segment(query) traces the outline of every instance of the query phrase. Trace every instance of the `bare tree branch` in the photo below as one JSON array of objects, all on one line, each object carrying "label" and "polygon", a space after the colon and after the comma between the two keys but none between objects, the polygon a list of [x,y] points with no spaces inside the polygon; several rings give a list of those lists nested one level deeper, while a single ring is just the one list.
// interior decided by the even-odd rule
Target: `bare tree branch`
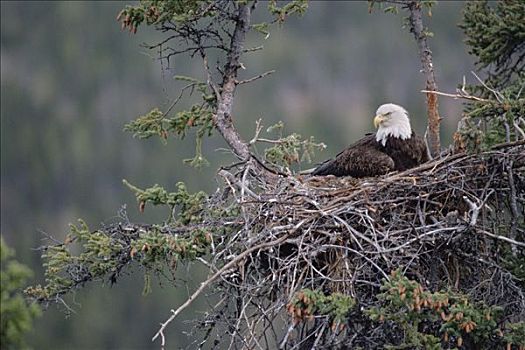
[{"label": "bare tree branch", "polygon": [[237,81],[238,86],[239,85],[249,83],[254,81],[265,77],[275,72],[275,70],[272,70],[268,71],[253,77],[245,80]]},{"label": "bare tree branch", "polygon": [[[171,310],[172,314],[168,320],[161,324],[161,327],[151,340],[155,341],[160,335],[162,339],[162,345],[164,348],[165,342],[163,332],[167,325],[172,321],[203,292],[206,287],[207,287],[226,271],[233,267],[246,257],[253,252],[273,247],[285,241],[293,231],[292,231],[272,241],[262,243],[244,251],[244,252],[238,255],[232,260],[226,264],[205,281],[201,283],[200,287],[176,310]],[[297,225],[296,230],[302,225]]]},{"label": "bare tree branch", "polygon": [[[407,6],[410,13],[409,17],[410,29],[416,40],[423,71],[426,77],[426,90],[433,91],[437,91],[438,89],[435,78],[432,60],[432,54],[427,41],[427,34],[423,25],[421,2],[417,0],[412,0],[407,2]],[[431,156],[436,157],[440,155],[440,137],[439,132],[441,119],[438,112],[438,103],[437,94],[433,93],[427,92],[427,99],[428,131],[428,143],[430,147]]]},{"label": "bare tree branch", "polygon": [[475,101],[480,102],[491,102],[490,100],[481,98],[479,97],[468,94],[465,94],[461,92],[459,92],[455,94],[441,92],[437,91],[426,90],[422,90],[420,91],[427,94],[434,94],[449,97],[456,99],[463,99]]}]

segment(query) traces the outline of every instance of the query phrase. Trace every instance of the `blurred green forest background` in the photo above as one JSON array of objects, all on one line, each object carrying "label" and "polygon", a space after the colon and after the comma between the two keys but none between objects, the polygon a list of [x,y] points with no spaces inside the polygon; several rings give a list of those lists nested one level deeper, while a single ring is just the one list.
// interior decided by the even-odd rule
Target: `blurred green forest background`
[{"label": "blurred green forest background", "polygon": [[[94,228],[101,223],[114,222],[119,208],[126,204],[131,221],[152,222],[165,218],[166,213],[150,208],[143,215],[138,212],[133,194],[122,183],[123,177],[142,188],[158,183],[171,190],[177,181],[185,181],[192,192],[201,189],[211,193],[219,185],[214,177],[218,166],[232,160],[222,149],[226,145],[217,135],[203,141],[204,154],[212,164],[200,171],[182,164],[182,159],[193,157],[194,145],[190,138],[182,142],[170,139],[166,147],[156,138],[140,142],[122,131],[125,123],[157,106],[167,107],[182,86],[172,78],[175,74],[202,76],[201,61],[178,56],[169,64],[155,60],[155,55],[139,45],[160,40],[159,32],[141,30],[136,36],[122,31],[115,19],[124,2],[11,2],[1,1],[1,232],[8,244],[17,250],[17,259],[35,269],[37,284],[43,280],[40,255],[35,249],[43,243],[44,232],[62,240],[69,224],[82,217]],[[264,44],[265,50],[243,57],[246,78],[276,68],[275,74],[239,89],[235,103],[235,117],[244,139],[252,138],[257,118],[263,118],[266,127],[280,120],[285,121],[285,132],[312,135],[327,144],[327,149],[316,156],[315,162],[325,159],[373,129],[372,120],[378,104],[389,102],[401,104],[410,112],[416,131],[422,135],[426,124],[424,95],[419,91],[425,86],[412,34],[403,28],[403,14],[395,15],[375,11],[369,15],[367,2],[311,2],[305,17],[289,19],[282,27],[274,27],[268,39],[253,32],[249,38],[250,46]],[[144,282],[140,274],[130,275],[113,286],[90,285],[76,294],[70,305],[76,310],[66,319],[63,307],[51,307],[37,321],[28,341],[36,349],[144,349],[159,348],[149,340],[172,308],[180,304],[190,292],[182,282],[176,290],[167,280],[153,281],[153,293],[142,296]],[[440,91],[454,91],[464,75],[472,83],[473,58],[467,55],[459,27],[463,2],[439,2],[426,22],[435,36],[430,41]],[[442,144],[448,145],[461,113],[461,102],[441,98]],[[171,347],[191,346],[191,340],[183,333],[192,325],[179,321],[171,325],[167,334]],[[178,320],[195,318],[202,305],[197,303]],[[198,283],[198,275],[183,274],[191,286]],[[261,7],[254,16],[260,18],[267,11]]]}]

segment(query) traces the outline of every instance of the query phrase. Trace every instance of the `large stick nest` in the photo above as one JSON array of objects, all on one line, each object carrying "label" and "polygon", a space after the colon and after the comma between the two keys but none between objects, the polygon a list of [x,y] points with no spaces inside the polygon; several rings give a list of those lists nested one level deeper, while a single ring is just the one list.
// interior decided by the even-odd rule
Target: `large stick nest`
[{"label": "large stick nest", "polygon": [[[212,293],[220,300],[201,325],[205,326],[207,344],[227,342],[232,348],[309,348],[313,345],[324,347],[328,346],[380,348],[400,331],[388,329],[388,325],[373,324],[358,311],[376,304],[381,280],[388,279],[391,271],[398,269],[430,291],[451,290],[468,294],[473,300],[503,306],[507,321],[525,319],[525,294],[522,283],[507,269],[502,257],[505,252],[515,257],[524,257],[525,237],[524,209],[525,203],[525,147],[522,142],[494,148],[490,151],[478,155],[450,154],[414,169],[377,178],[281,177],[276,181],[263,181],[247,165],[235,173],[222,171],[229,188],[229,198],[241,208],[240,220],[234,234],[213,241],[211,271],[219,271],[227,262],[237,261],[216,283]],[[293,295],[304,288],[321,291],[327,295],[337,292],[352,296],[358,303],[346,327],[340,331],[331,330],[328,320],[321,317],[314,321],[297,323],[285,310]],[[215,202],[224,207],[224,195]]]}]

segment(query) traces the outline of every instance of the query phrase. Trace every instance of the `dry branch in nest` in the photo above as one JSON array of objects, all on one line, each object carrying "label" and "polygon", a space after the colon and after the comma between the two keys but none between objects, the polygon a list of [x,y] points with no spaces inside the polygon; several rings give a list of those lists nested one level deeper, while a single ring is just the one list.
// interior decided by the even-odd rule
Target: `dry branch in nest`
[{"label": "dry branch in nest", "polygon": [[[430,291],[451,290],[466,293],[472,300],[484,302],[488,305],[503,305],[507,321],[525,319],[525,293],[521,284],[507,269],[502,258],[503,251],[511,249],[513,256],[523,255],[525,248],[525,226],[523,212],[525,204],[525,146],[523,140],[512,144],[503,145],[478,155],[452,154],[410,170],[381,177],[364,179],[321,177],[283,177],[272,183],[265,182],[251,168],[240,169],[237,174],[222,172],[230,189],[228,198],[240,205],[242,222],[234,234],[214,241],[213,256],[208,262],[212,278],[202,285],[213,285],[212,299],[218,301],[212,314],[208,314],[200,325],[206,330],[205,343],[210,344],[227,342],[231,348],[305,348],[330,346],[378,348],[395,342],[401,332],[386,323],[373,322],[360,311],[378,304],[377,296],[383,279],[389,279],[391,272],[398,269]],[[297,313],[290,305],[291,299],[304,289],[319,291],[326,295],[341,293],[352,297],[358,304],[337,324],[327,316]],[[224,206],[224,198],[216,204]]]}]

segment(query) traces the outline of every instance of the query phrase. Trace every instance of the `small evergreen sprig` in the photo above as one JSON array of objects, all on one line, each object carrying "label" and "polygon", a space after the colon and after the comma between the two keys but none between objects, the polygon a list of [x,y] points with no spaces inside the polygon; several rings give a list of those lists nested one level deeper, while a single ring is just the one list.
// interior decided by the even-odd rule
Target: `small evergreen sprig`
[{"label": "small evergreen sprig", "polygon": [[138,5],[128,5],[118,14],[117,19],[122,25],[122,29],[128,29],[131,33],[136,33],[139,26],[145,22],[148,25],[159,25],[167,22],[184,23],[205,16],[211,16],[214,14],[205,10],[207,4],[211,3],[211,0],[141,0]]},{"label": "small evergreen sprig", "polygon": [[179,111],[173,116],[169,116],[171,109],[170,107],[167,112],[163,112],[157,108],[152,109],[150,112],[125,125],[124,130],[133,133],[133,136],[142,139],[149,138],[153,136],[159,136],[165,145],[171,132],[182,140],[190,130],[195,130],[196,146],[196,153],[193,159],[186,160],[184,162],[198,168],[209,164],[203,156],[201,147],[203,137],[212,135],[214,128],[213,114],[216,107],[216,98],[215,94],[210,92],[207,84],[191,77],[181,76],[175,76],[176,80],[189,82],[183,89],[180,96],[176,99],[172,105],[179,101],[185,91],[189,89],[191,95],[195,90],[201,94],[202,102],[193,105],[190,109]]},{"label": "small evergreen sprig", "polygon": [[276,0],[271,0],[267,2],[267,8],[269,12],[274,18],[274,19],[271,23],[267,22],[263,22],[252,24],[251,28],[260,33],[264,35],[266,40],[270,34],[270,26],[274,23],[283,24],[287,17],[295,14],[301,16],[305,13],[308,7],[308,0],[293,0],[285,3],[281,2],[278,3]]},{"label": "small evergreen sprig", "polygon": [[202,219],[200,215],[203,209],[204,202],[208,195],[202,191],[191,194],[187,190],[186,186],[182,181],[176,184],[177,192],[169,192],[157,184],[152,187],[145,189],[141,189],[131,184],[127,181],[123,179],[123,183],[134,192],[141,212],[143,212],[147,203],[150,203],[155,206],[162,205],[168,206],[171,210],[172,214],[169,221],[174,220],[173,212],[176,207],[180,208],[176,222],[177,224],[186,225],[200,222]]},{"label": "small evergreen sprig", "polygon": [[256,137],[252,140],[252,144],[256,142],[267,143],[273,145],[264,150],[265,160],[275,165],[287,167],[303,162],[307,162],[310,163],[315,152],[325,149],[326,145],[323,143],[316,142],[313,136],[303,139],[301,135],[296,133],[293,133],[289,135],[283,135],[284,123],[281,121],[269,127],[265,130],[269,133],[277,133],[277,139],[272,140],[258,137],[262,128],[258,122]]},{"label": "small evergreen sprig", "polygon": [[313,320],[315,316],[321,316],[328,317],[332,325],[332,330],[341,329],[345,327],[346,318],[351,309],[355,306],[356,302],[352,297],[339,293],[334,293],[326,296],[323,292],[309,289],[302,289],[294,294],[291,301],[287,304],[287,311],[292,317],[295,324],[305,321],[309,321]]}]

